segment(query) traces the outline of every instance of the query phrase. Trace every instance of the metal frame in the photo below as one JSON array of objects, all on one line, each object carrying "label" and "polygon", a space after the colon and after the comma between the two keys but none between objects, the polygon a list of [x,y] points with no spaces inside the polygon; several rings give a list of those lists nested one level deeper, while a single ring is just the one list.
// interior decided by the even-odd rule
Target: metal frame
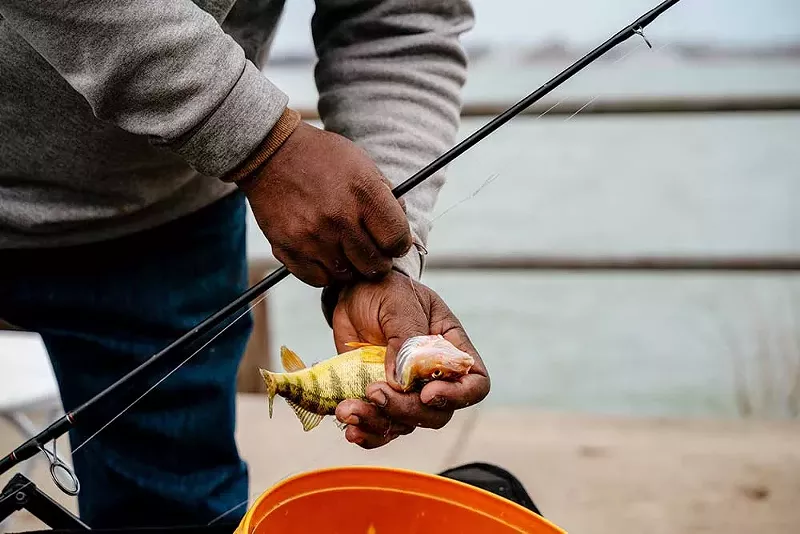
[{"label": "metal frame", "polygon": [[13,513],[23,509],[29,512],[52,529],[90,530],[89,526],[43,492],[31,481],[23,475],[18,473],[8,483],[0,496],[0,523],[4,521]]}]

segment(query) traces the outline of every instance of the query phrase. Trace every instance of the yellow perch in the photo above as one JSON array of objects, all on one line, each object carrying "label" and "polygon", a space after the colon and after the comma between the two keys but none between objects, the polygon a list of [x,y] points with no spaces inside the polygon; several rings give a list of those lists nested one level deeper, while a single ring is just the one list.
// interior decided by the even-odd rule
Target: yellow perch
[{"label": "yellow perch", "polygon": [[[272,372],[262,369],[260,371],[267,387],[270,419],[273,411],[273,400],[276,395],[283,397],[292,408],[306,431],[316,428],[325,415],[333,415],[339,403],[347,399],[367,400],[365,390],[371,383],[387,380],[385,373],[385,363],[386,347],[362,343],[346,343],[354,349],[307,367],[299,356],[286,347],[281,347],[281,360],[285,372]],[[409,338],[400,349],[397,356],[395,379],[405,391],[417,389],[430,380],[445,379],[455,379],[469,372],[475,360],[467,353],[459,349],[440,335],[427,335]]]}]

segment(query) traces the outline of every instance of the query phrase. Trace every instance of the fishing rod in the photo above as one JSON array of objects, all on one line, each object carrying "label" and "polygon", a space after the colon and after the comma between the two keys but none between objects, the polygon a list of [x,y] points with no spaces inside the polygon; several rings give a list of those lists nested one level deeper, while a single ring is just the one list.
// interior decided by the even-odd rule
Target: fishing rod
[{"label": "fishing rod", "polygon": [[[169,362],[185,348],[213,330],[243,307],[287,277],[290,273],[285,266],[281,266],[235,299],[146,361],[72,411],[68,412],[34,437],[30,438],[0,461],[0,474],[7,472],[17,464],[34,456],[39,452],[48,453],[44,445],[66,434],[71,428],[96,418],[99,407],[112,405],[119,399],[112,396],[133,388],[135,379],[141,376],[159,362],[164,363]],[[653,47],[643,34],[643,29],[680,0],[666,0],[634,21],[521,100],[496,117],[392,190],[393,195],[398,198],[405,194],[453,161],[511,119],[549,93],[607,52],[634,35],[642,36],[648,46]],[[77,494],[77,490],[70,492],[57,480],[54,469],[57,464],[51,463],[51,473],[56,484],[64,491],[71,494]],[[60,469],[69,470],[62,463]]]}]

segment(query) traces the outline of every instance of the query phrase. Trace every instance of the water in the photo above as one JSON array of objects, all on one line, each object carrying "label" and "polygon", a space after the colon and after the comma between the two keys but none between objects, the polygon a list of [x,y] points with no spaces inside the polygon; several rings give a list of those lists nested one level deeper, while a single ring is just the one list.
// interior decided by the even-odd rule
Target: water
[{"label": "water", "polygon": [[[436,214],[469,195],[495,172],[500,177],[474,197],[435,222],[429,243],[432,254],[513,254],[517,253],[604,254],[800,254],[800,154],[795,150],[800,133],[800,114],[757,114],[598,117],[519,119],[509,123],[452,165]],[[424,281],[442,296],[463,322],[490,369],[494,387],[486,404],[629,414],[738,417],[744,409],[760,417],[792,417],[800,403],[800,275],[625,273],[512,273],[428,271]],[[800,64],[767,63],[757,68],[747,64],[707,69],[672,65],[672,74],[651,77],[628,71],[594,73],[598,85],[576,83],[569,89],[576,98],[590,98],[602,90],[621,95],[624,80],[632,82],[628,94],[790,94],[800,92]],[[284,343],[312,362],[333,353],[332,336],[320,313],[318,292],[290,278],[274,289],[269,300],[272,354]],[[527,72],[502,84],[507,96],[534,88],[534,74]],[[476,99],[493,84],[474,74],[470,98]],[[256,228],[250,237],[252,255],[269,254]],[[464,120],[462,138],[484,123],[486,119]]]},{"label": "water", "polygon": [[[800,60],[754,60],[702,61],[691,62],[677,59],[671,54],[669,42],[654,42],[652,51],[639,41],[628,41],[597,62],[585,68],[542,100],[542,104],[553,103],[565,97],[585,102],[596,95],[598,99],[680,97],[748,96],[759,95],[769,96],[796,95],[800,89]],[[466,102],[509,104],[518,100],[540,86],[569,65],[574,60],[570,59],[525,63],[519,63],[518,57],[511,55],[505,58],[495,56],[473,62],[463,94]],[[280,67],[268,65],[264,70],[271,80],[289,94],[292,106],[316,109],[316,90],[311,67]]]}]

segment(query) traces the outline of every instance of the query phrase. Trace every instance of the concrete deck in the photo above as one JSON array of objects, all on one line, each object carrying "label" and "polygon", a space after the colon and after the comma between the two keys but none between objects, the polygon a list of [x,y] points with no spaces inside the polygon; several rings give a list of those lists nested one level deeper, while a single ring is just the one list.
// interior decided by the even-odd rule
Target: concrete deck
[{"label": "concrete deck", "polygon": [[[442,431],[420,430],[378,450],[365,451],[346,442],[334,424],[328,420],[306,435],[284,402],[276,398],[274,419],[268,419],[265,397],[258,395],[240,395],[238,437],[243,457],[249,462],[253,496],[288,475],[318,467],[347,464],[380,464],[436,472],[454,465],[474,461],[495,462],[517,474],[547,517],[569,531],[597,534],[645,532],[649,534],[706,533],[743,534],[757,532],[796,534],[800,527],[800,422],[688,421],[620,418],[475,408],[462,412]],[[61,494],[50,481],[43,463],[37,464],[33,478],[50,495],[74,510],[74,500]],[[10,427],[0,425],[0,453],[5,454],[20,441]],[[17,531],[40,528],[39,523],[24,514],[17,514],[12,528]]]}]

